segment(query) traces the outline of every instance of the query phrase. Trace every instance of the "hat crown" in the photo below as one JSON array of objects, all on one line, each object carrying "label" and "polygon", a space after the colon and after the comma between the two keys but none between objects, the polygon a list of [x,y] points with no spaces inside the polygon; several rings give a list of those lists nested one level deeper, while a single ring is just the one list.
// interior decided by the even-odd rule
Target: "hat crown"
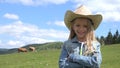
[{"label": "hat crown", "polygon": [[74,11],[76,14],[87,15],[92,15],[92,13],[86,6],[83,5],[79,7]]}]

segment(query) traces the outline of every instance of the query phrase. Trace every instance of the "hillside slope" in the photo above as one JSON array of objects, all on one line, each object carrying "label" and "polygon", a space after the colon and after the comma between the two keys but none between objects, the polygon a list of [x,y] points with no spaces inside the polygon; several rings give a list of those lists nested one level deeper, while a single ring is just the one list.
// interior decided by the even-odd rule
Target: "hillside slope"
[{"label": "hillside slope", "polygon": [[[29,49],[29,46],[34,46],[36,49],[36,51],[44,50],[53,49],[60,49],[62,44],[64,43],[62,42],[48,42],[50,43],[38,44],[29,44],[25,46],[22,47]],[[9,54],[18,52],[17,49],[19,48],[14,48],[12,49],[0,49],[0,54]]]},{"label": "hillside slope", "polygon": [[[35,52],[19,53],[15,53],[3,55],[0,55],[0,68],[58,68],[58,61],[60,53],[61,50],[59,49],[48,49],[46,50],[42,50]],[[101,68],[120,68],[120,53],[119,55],[120,51],[120,44],[113,44],[115,45],[107,46],[103,46],[101,47],[102,57],[102,63]]]}]

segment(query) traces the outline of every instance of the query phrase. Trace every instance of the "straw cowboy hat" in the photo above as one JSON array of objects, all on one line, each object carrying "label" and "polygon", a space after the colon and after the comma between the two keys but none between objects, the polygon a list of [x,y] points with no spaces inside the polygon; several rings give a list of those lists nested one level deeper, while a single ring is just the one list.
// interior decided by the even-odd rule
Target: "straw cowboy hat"
[{"label": "straw cowboy hat", "polygon": [[70,10],[67,11],[64,18],[64,22],[68,29],[70,30],[71,25],[71,21],[75,19],[76,18],[80,18],[80,17],[84,18],[88,18],[88,19],[92,20],[93,25],[94,29],[95,30],[99,25],[102,20],[102,15],[99,14],[93,15],[89,9],[83,5],[81,6],[74,11],[74,12]]}]

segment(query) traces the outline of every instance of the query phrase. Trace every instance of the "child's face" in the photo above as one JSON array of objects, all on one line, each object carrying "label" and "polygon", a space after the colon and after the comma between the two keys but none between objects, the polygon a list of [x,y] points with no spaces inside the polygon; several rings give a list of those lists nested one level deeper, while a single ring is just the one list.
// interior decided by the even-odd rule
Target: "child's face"
[{"label": "child's face", "polygon": [[85,40],[88,30],[87,31],[88,27],[88,19],[80,18],[79,18],[75,20],[73,25],[73,29],[78,38],[78,39]]}]

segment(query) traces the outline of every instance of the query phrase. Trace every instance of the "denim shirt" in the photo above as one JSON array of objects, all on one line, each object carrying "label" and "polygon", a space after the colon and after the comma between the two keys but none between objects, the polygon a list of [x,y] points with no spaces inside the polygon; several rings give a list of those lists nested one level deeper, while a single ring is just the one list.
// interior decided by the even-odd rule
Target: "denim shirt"
[{"label": "denim shirt", "polygon": [[[96,41],[93,41],[92,44],[95,49],[95,50],[94,54],[86,56],[78,54],[80,53],[77,53],[81,51],[80,47],[81,45],[78,41],[76,37],[70,40],[65,41],[62,48],[61,54],[59,60],[59,68],[100,68],[100,65],[102,61],[102,58],[100,48],[100,43]],[[84,47],[83,45],[82,52],[84,53],[86,49],[85,45]],[[68,60],[68,56],[69,58],[72,60]]]}]

